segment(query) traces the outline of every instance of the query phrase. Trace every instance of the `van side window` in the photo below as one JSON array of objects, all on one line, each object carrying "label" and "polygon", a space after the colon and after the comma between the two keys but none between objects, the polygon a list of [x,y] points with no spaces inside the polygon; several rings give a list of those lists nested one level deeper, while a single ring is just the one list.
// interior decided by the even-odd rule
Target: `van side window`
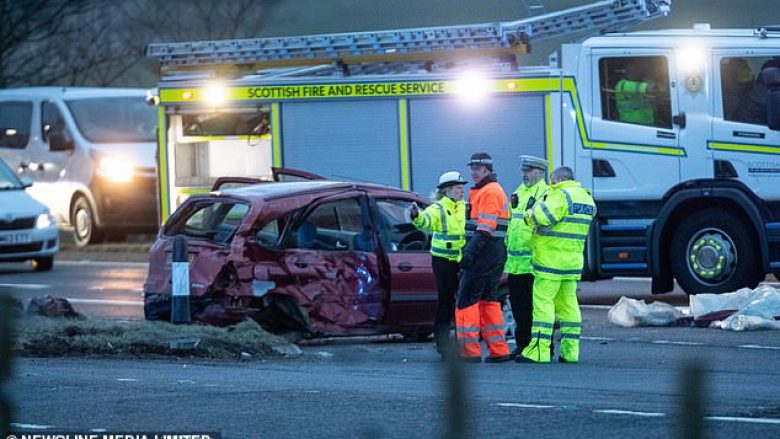
[{"label": "van side window", "polygon": [[41,131],[43,140],[49,144],[51,150],[51,142],[49,142],[49,134],[53,131],[58,131],[62,133],[66,136],[69,136],[65,124],[64,119],[58,107],[53,102],[43,102],[41,109]]},{"label": "van side window", "polygon": [[599,59],[599,69],[602,109],[602,119],[632,124],[668,128],[672,128],[671,119],[671,106],[668,64],[666,57],[662,56],[639,56],[635,57],[607,57]]},{"label": "van side window", "polygon": [[767,114],[766,99],[768,90],[762,79],[761,70],[770,67],[780,67],[780,56],[775,57],[725,57],[720,60],[723,115],[724,119],[730,121],[761,125],[767,126]]},{"label": "van side window", "polygon": [[6,148],[23,149],[27,146],[30,136],[33,104],[29,102],[20,102],[11,101],[7,102],[0,102],[0,147]]}]

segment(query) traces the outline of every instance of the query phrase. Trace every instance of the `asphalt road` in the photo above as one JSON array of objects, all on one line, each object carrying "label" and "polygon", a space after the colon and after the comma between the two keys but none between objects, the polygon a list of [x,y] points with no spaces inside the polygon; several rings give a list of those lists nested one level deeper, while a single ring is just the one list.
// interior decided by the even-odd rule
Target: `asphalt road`
[{"label": "asphalt road", "polygon": [[452,383],[429,343],[339,343],[303,347],[313,359],[252,362],[126,361],[83,359],[21,359],[15,363],[15,375],[9,389],[16,407],[16,428],[42,433],[66,430],[151,431],[220,431],[228,438],[292,437],[440,437],[461,420],[466,437],[559,437],[638,438],[677,437],[684,420],[701,419],[681,411],[682,396],[692,391],[681,386],[683,364],[693,363],[704,369],[703,437],[731,439],[739,437],[767,438],[780,436],[780,368],[780,340],[775,332],[731,333],[710,329],[670,328],[617,328],[606,323],[606,309],[585,309],[581,363],[540,365],[494,364],[464,365],[465,415],[456,415],[450,408]]}]

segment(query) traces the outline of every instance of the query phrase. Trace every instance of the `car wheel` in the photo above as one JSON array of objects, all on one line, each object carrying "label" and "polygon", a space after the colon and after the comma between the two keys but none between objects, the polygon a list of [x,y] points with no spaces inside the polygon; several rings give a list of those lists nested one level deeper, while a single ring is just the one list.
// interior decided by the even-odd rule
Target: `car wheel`
[{"label": "car wheel", "polygon": [[90,243],[98,242],[100,238],[95,221],[95,216],[92,208],[87,199],[82,196],[74,202],[71,213],[71,223],[74,229],[73,234],[74,242],[77,247],[84,247]]},{"label": "car wheel", "polygon": [[54,256],[49,256],[47,257],[41,257],[33,259],[33,268],[35,272],[49,271],[53,268],[54,260]]},{"label": "car wheel", "polygon": [[728,293],[744,287],[755,288],[764,277],[760,267],[760,253],[751,231],[752,227],[736,215],[719,209],[707,209],[692,214],[682,221],[673,236],[671,248],[672,271],[679,284],[688,294],[707,293]]}]

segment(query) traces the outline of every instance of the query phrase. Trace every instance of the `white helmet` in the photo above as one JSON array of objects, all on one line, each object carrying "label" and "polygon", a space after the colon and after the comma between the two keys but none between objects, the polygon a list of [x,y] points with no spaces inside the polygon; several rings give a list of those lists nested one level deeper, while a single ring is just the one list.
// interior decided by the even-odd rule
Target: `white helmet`
[{"label": "white helmet", "polygon": [[438,189],[443,189],[450,186],[467,183],[462,177],[460,173],[456,171],[449,171],[442,174],[439,179]]}]

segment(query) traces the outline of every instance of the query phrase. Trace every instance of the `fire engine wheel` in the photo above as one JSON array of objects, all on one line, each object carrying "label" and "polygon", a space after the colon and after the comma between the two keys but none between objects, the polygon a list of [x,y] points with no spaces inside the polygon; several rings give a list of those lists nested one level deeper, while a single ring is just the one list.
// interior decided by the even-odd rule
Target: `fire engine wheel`
[{"label": "fire engine wheel", "polygon": [[86,198],[81,195],[73,204],[71,211],[71,223],[74,229],[73,234],[74,242],[77,247],[84,247],[90,243],[98,242],[100,238],[95,221],[95,216],[91,206]]},{"label": "fire engine wheel", "polygon": [[673,237],[671,250],[672,268],[674,276],[680,285],[688,294],[706,293],[722,293],[731,292],[744,287],[754,288],[763,278],[757,245],[753,236],[750,232],[751,227],[736,215],[719,209],[705,209],[689,216],[681,222]]}]

